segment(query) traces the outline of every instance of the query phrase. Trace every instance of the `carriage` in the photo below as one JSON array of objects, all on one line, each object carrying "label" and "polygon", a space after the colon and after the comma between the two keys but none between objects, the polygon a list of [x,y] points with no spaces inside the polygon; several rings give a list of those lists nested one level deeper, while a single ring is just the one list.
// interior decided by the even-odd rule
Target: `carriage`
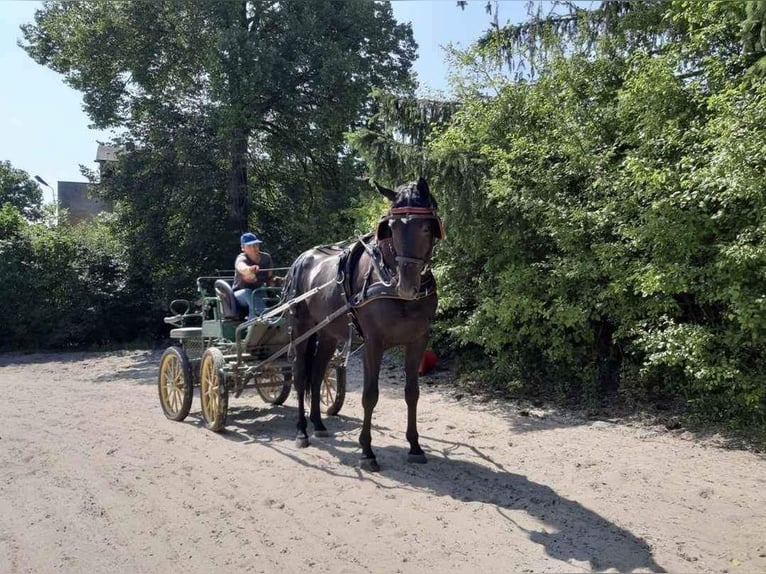
[{"label": "carriage", "polygon": [[[170,336],[174,344],[166,349],[160,361],[158,385],[160,403],[166,417],[175,421],[183,421],[190,411],[195,387],[198,387],[203,422],[208,429],[219,433],[225,428],[229,396],[240,397],[247,388],[254,388],[265,403],[280,406],[289,396],[293,381],[292,351],[294,344],[286,315],[299,300],[281,300],[281,287],[264,287],[254,290],[253,295],[262,297],[267,307],[260,316],[245,321],[247,310],[238,306],[230,283],[233,272],[222,271],[197,278],[198,299],[195,304],[185,299],[173,300],[170,305],[171,316],[165,317],[164,322],[172,326]],[[352,340],[352,336],[337,349],[326,369],[320,389],[320,403],[325,414],[337,415],[345,401],[346,371]],[[276,268],[269,271],[280,275],[286,268]]]},{"label": "carriage", "polygon": [[247,386],[254,386],[266,403],[279,404],[289,396],[291,385],[296,388],[298,420],[297,447],[309,447],[308,420],[312,423],[314,437],[330,436],[321,415],[338,413],[344,400],[346,368],[355,330],[362,339],[364,376],[361,400],[364,414],[359,440],[362,451],[359,467],[372,472],[380,469],[372,448],[371,432],[372,416],[379,397],[378,379],[383,352],[392,347],[404,346],[405,400],[407,407],[407,440],[410,445],[407,461],[415,463],[427,462],[417,432],[418,369],[438,303],[435,278],[430,265],[436,240],[444,239],[444,229],[426,179],[420,178],[391,190],[374,182],[375,187],[391,204],[374,231],[346,242],[312,248],[302,253],[291,265],[281,294],[261,316],[243,322],[228,282],[220,276],[200,278],[197,285],[202,297],[201,311],[192,313],[189,301],[173,302],[167,322],[175,326],[170,335],[179,342],[164,353],[160,366],[159,395],[165,415],[181,421],[188,413],[197,380],[205,426],[217,432],[224,428],[230,392],[238,397]]}]

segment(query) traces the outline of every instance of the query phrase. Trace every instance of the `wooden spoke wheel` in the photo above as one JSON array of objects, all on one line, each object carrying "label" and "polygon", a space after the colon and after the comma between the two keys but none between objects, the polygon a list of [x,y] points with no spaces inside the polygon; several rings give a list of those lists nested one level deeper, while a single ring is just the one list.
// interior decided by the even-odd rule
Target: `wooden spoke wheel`
[{"label": "wooden spoke wheel", "polygon": [[[331,362],[326,371],[320,386],[320,407],[323,413],[329,416],[337,415],[340,411],[344,403],[346,390],[346,367],[342,365],[333,365]],[[306,400],[310,402],[310,389],[306,390]]]},{"label": "wooden spoke wheel", "polygon": [[176,421],[183,421],[190,411],[193,395],[193,383],[191,367],[187,355],[181,347],[170,347],[163,353],[160,362],[158,381],[158,387],[160,403],[166,418]]},{"label": "wooden spoke wheel", "polygon": [[224,428],[228,406],[228,390],[226,386],[223,370],[225,362],[222,352],[218,348],[210,347],[203,354],[200,367],[200,398],[202,406],[202,416],[206,427],[215,432],[220,432]]},{"label": "wooden spoke wheel", "polygon": [[276,366],[270,365],[265,368],[261,375],[257,376],[255,382],[257,391],[260,396],[266,403],[278,405],[283,404],[290,394],[292,382],[290,377],[285,377],[285,374]]}]

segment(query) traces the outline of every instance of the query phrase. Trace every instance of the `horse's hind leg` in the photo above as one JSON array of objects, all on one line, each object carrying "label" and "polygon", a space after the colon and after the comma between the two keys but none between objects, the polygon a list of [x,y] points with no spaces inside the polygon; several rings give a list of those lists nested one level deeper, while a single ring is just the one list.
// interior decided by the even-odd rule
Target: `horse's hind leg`
[{"label": "horse's hind leg", "polygon": [[417,463],[426,463],[427,459],[419,444],[419,435],[417,429],[417,406],[419,398],[418,367],[427,343],[426,337],[406,345],[405,351],[405,373],[406,377],[405,390],[405,399],[407,406],[407,424],[406,437],[410,445],[410,450],[408,456],[408,462]]},{"label": "horse's hind leg", "polygon": [[310,377],[311,401],[309,418],[313,425],[314,429],[314,435],[317,437],[323,437],[330,436],[322,420],[320,407],[321,391],[322,384],[328,364],[336,349],[336,343],[334,339],[324,336],[320,332],[315,354],[312,361],[312,367]]},{"label": "horse's hind leg", "polygon": [[309,440],[307,432],[307,420],[305,414],[305,403],[304,399],[307,380],[310,375],[313,352],[316,342],[316,336],[311,336],[308,340],[296,345],[294,365],[293,381],[298,399],[298,421],[297,426],[298,432],[296,438],[296,447],[303,448],[309,446]]}]

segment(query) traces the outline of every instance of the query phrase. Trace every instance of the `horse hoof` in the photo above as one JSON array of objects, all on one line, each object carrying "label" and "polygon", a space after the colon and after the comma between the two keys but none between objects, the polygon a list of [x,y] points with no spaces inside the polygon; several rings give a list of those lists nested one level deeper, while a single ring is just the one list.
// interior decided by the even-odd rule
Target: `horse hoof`
[{"label": "horse hoof", "polygon": [[380,472],[380,467],[375,458],[361,458],[360,461],[360,468],[365,471],[372,472]]},{"label": "horse hoof", "polygon": [[322,429],[324,430],[315,430],[313,434],[314,434],[315,437],[323,438],[321,437],[329,437],[331,436],[330,432],[326,429]]},{"label": "horse hoof", "polygon": [[408,454],[407,458],[407,462],[417,464],[423,464],[427,463],[427,459],[424,453],[418,454]]},{"label": "horse hoof", "polygon": [[309,441],[308,437],[300,436],[299,435],[296,439],[296,443],[295,443],[297,448],[305,448],[309,446]]}]

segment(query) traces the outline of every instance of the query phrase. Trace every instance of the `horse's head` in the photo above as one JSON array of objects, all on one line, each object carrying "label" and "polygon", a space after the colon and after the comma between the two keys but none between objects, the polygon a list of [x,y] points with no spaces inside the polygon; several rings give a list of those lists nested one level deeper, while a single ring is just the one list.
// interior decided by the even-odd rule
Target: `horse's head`
[{"label": "horse's head", "polygon": [[378,240],[390,239],[395,257],[398,276],[397,293],[402,299],[414,299],[419,291],[421,275],[425,270],[430,261],[435,239],[442,239],[444,235],[441,221],[436,212],[436,200],[431,196],[427,181],[421,177],[416,181],[401,185],[395,191],[375,184],[379,192],[391,201],[390,211],[380,221],[377,231]]}]

